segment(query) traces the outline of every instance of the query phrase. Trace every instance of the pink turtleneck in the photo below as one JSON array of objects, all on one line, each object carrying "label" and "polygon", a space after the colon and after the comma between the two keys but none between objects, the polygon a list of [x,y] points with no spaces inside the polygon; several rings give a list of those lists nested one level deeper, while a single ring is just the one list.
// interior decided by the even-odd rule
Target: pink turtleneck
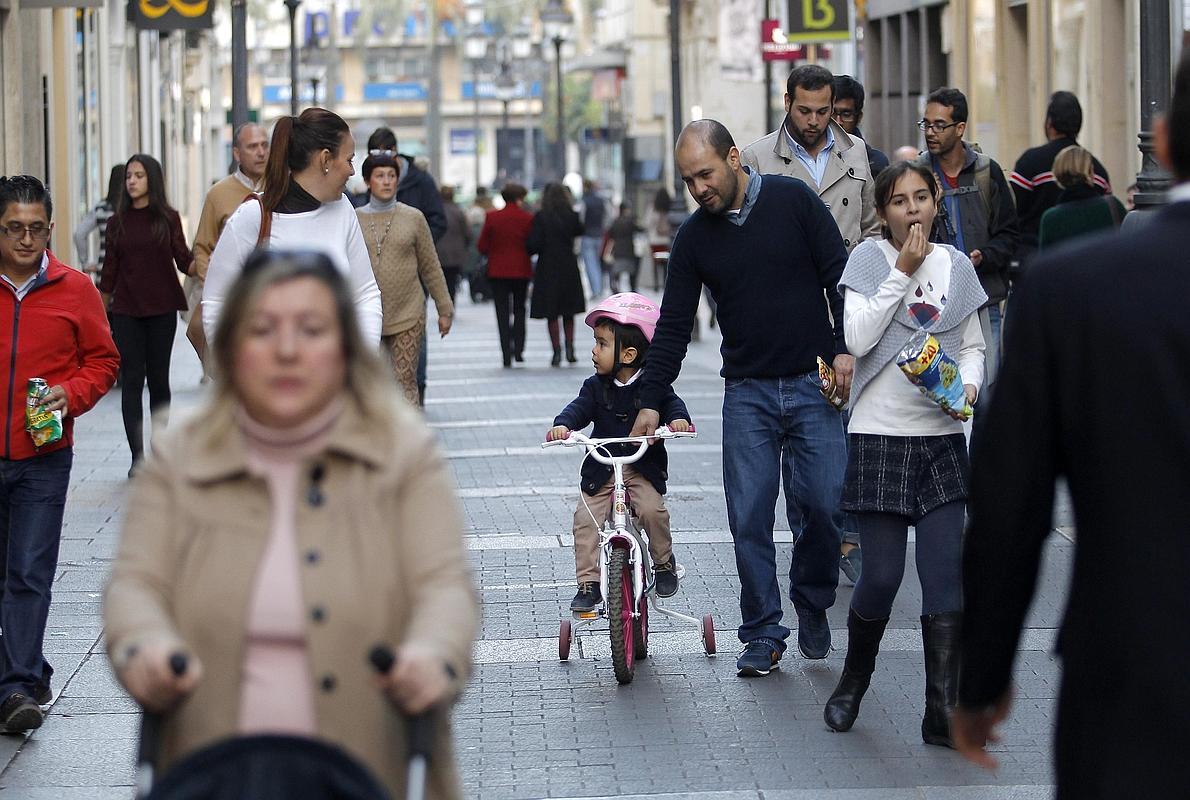
[{"label": "pink turtleneck", "polygon": [[269,490],[272,511],[269,535],[252,589],[249,609],[238,730],[241,735],[266,734],[314,736],[317,729],[305,632],[305,604],[302,593],[296,529],[296,514],[303,461],[324,448],[330,429],[342,411],[342,402],[337,400],[309,420],[293,428],[279,429],[255,421],[241,408],[236,417],[247,446],[247,463],[251,473],[265,479]]}]

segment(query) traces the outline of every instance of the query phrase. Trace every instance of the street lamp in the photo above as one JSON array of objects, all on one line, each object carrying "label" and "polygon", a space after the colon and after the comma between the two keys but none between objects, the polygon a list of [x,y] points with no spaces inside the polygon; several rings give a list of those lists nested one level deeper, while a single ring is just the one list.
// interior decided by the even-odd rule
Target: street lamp
[{"label": "street lamp", "polygon": [[1171,92],[1170,85],[1171,66],[1170,41],[1170,16],[1168,6],[1161,0],[1142,0],[1140,17],[1141,65],[1140,93],[1141,97],[1141,130],[1138,135],[1142,166],[1136,180],[1138,191],[1135,197],[1135,211],[1128,216],[1139,216],[1152,211],[1165,202],[1165,194],[1170,184],[1170,175],[1155,159],[1153,144],[1153,124],[1157,117],[1168,110]]},{"label": "street lamp", "polygon": [[290,63],[291,115],[298,116],[299,92],[296,17],[297,10],[302,0],[283,0],[284,4],[288,9],[290,28]]},{"label": "street lamp", "polygon": [[467,0],[465,12],[465,20],[467,24],[464,43],[464,55],[472,64],[473,124],[474,158],[475,170],[474,176],[476,189],[481,185],[480,160],[480,63],[486,58],[488,45],[487,37],[483,25],[484,13],[482,0]]},{"label": "street lamp", "polygon": [[540,13],[540,18],[546,38],[553,42],[555,54],[556,96],[556,136],[558,152],[558,175],[559,181],[565,174],[565,159],[564,104],[563,79],[561,47],[569,33],[570,26],[573,22],[573,16],[562,0],[549,0]]}]

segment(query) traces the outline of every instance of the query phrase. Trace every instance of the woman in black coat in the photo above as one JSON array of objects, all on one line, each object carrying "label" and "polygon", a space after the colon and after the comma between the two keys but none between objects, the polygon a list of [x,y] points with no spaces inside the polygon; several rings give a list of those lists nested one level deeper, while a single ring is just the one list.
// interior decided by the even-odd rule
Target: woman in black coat
[{"label": "woman in black coat", "polygon": [[564,332],[566,358],[571,364],[577,361],[574,349],[574,315],[585,312],[585,298],[574,247],[575,238],[583,233],[583,226],[578,215],[571,206],[565,189],[561,184],[551,183],[544,188],[541,209],[535,216],[527,243],[528,252],[537,255],[530,315],[533,319],[546,319],[553,348],[552,366],[560,366],[562,354],[560,333]]}]

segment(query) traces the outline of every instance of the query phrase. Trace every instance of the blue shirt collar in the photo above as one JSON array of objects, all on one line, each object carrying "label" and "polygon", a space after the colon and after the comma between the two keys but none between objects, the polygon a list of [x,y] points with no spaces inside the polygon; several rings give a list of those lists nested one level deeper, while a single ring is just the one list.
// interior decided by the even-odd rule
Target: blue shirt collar
[{"label": "blue shirt collar", "polygon": [[762,180],[760,175],[747,166],[741,167],[749,177],[745,189],[745,196],[741,207],[738,211],[730,210],[726,213],[728,220],[737,225],[743,225],[759,194]]},{"label": "blue shirt collar", "polygon": [[818,156],[811,156],[806,148],[799,143],[792,135],[789,130],[787,122],[782,124],[782,129],[795,154],[804,159],[809,159],[813,160],[820,157],[825,153],[832,149],[836,140],[832,129],[829,123],[826,129],[826,142],[823,147],[819,152]]}]

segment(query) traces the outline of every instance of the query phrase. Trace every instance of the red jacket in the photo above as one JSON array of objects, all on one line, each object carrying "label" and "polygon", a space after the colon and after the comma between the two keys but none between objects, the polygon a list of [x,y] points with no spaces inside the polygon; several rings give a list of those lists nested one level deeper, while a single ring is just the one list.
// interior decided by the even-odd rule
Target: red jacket
[{"label": "red jacket", "polygon": [[526,244],[533,221],[533,215],[516,204],[508,204],[503,209],[488,212],[477,245],[479,251],[488,257],[488,278],[530,279],[534,276]]},{"label": "red jacket", "polygon": [[[22,301],[18,301],[15,290],[5,281],[0,281],[0,379],[7,388],[6,426],[0,457],[12,460],[26,459],[71,446],[73,442],[73,419],[92,408],[114,385],[119,365],[119,358],[99,294],[89,276],[59,262],[51,252],[45,276],[33,286]],[[61,385],[67,394],[67,415],[63,421],[63,438],[37,451],[25,429],[27,380],[33,377],[43,377],[49,386]]]}]

